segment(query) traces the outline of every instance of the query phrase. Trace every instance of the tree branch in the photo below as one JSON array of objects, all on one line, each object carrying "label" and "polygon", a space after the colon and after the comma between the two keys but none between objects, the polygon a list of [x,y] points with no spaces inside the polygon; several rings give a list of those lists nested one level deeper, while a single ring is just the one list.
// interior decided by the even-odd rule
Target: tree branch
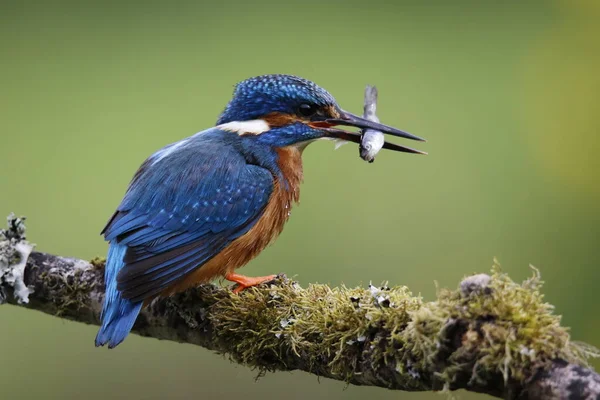
[{"label": "tree branch", "polygon": [[[572,342],[566,328],[560,326],[560,318],[552,314],[552,306],[542,301],[540,277],[536,269],[533,277],[518,285],[495,267],[491,275],[481,274],[465,278],[456,290],[440,290],[436,301],[426,302],[410,293],[406,287],[333,288],[316,284],[303,288],[282,275],[271,283],[234,295],[229,288],[207,285],[152,303],[141,314],[132,330],[139,335],[198,345],[228,356],[236,362],[265,371],[299,370],[357,385],[367,385],[407,391],[451,390],[464,389],[510,399],[597,399],[600,395],[600,377],[586,364],[586,359],[599,355],[592,347]],[[104,289],[103,262],[95,259],[91,262],[36,252],[28,254],[32,247],[25,239],[23,220],[10,216],[8,229],[0,232],[0,300],[80,322],[98,325]]]}]

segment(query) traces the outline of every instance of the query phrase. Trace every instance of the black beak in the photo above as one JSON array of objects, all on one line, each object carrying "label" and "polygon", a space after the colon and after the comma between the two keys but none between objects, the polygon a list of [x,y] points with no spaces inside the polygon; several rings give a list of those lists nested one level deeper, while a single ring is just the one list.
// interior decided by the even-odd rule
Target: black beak
[{"label": "black beak", "polygon": [[334,119],[329,119],[324,122],[333,125],[339,125],[350,126],[365,129],[370,129],[393,135],[394,136],[425,142],[425,139],[419,137],[395,128],[382,124],[374,122],[345,111],[341,111],[341,115],[340,118]]},{"label": "black beak", "polygon": [[[406,132],[380,123],[374,122],[358,116],[346,111],[340,110],[340,118],[327,119],[323,121],[325,126],[319,128],[329,133],[330,137],[358,143],[361,141],[361,135],[358,133],[345,131],[340,129],[330,127],[338,125],[349,126],[364,129],[370,129],[395,136],[413,140],[425,142],[426,140]],[[384,149],[417,154],[426,154],[428,153],[392,143],[386,141],[383,146]]]}]

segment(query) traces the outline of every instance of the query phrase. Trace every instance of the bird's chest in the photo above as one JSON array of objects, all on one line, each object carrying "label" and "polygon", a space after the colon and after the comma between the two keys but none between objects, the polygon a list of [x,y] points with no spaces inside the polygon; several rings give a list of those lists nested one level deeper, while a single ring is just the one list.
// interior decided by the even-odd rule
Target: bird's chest
[{"label": "bird's chest", "polygon": [[272,224],[278,235],[283,228],[283,226],[290,216],[291,209],[293,204],[299,202],[300,192],[300,187],[303,177],[301,150],[295,147],[285,147],[285,148],[276,149],[279,157],[278,165],[283,175],[283,179],[275,179],[275,187],[268,206],[265,212],[265,217],[270,215],[273,221]]},{"label": "bird's chest", "polygon": [[289,218],[293,204],[299,202],[300,191],[300,187],[303,177],[301,154],[301,150],[294,147],[284,147],[276,150],[278,154],[278,164],[282,177],[274,175],[274,187],[271,196],[262,216],[248,233],[248,238],[254,243],[250,247],[260,251],[265,247],[281,233],[285,224]]},{"label": "bird's chest", "polygon": [[245,236],[241,238],[246,251],[247,256],[252,259],[279,235],[282,231],[286,222],[289,218],[292,206],[299,201],[300,191],[300,187],[303,177],[301,154],[301,150],[295,147],[284,147],[276,150],[278,155],[278,166],[281,172],[282,179],[278,174],[274,174],[274,186],[273,191],[266,207],[261,217]]}]

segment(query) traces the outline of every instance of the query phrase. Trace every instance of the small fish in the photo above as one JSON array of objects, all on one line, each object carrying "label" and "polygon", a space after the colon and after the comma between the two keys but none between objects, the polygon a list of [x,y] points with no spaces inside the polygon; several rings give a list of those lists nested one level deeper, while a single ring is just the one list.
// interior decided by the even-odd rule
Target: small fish
[{"label": "small fish", "polygon": [[[359,154],[362,159],[371,163],[373,162],[375,157],[382,148],[385,140],[384,135],[382,132],[370,129],[362,129],[361,140],[359,147]],[[363,118],[379,123],[379,119],[376,115],[376,106],[378,94],[377,88],[374,86],[367,85],[365,90]]]}]

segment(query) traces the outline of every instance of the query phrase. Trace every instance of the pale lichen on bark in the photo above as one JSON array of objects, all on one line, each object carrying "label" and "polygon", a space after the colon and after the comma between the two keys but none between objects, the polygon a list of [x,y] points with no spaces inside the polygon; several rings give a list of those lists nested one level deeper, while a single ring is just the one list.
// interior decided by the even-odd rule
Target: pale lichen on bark
[{"label": "pale lichen on bark", "polygon": [[13,213],[7,217],[8,229],[4,230],[0,230],[0,304],[6,300],[7,296],[7,292],[4,288],[4,286],[11,288],[13,297],[20,303],[28,303],[31,290],[24,282],[25,267],[29,256],[33,250],[34,246],[26,240],[25,233],[25,217],[17,218]]},{"label": "pale lichen on bark", "polygon": [[[150,304],[140,315],[133,331],[141,335],[199,345],[225,355],[234,361],[261,371],[300,370],[358,385],[366,385],[411,391],[466,389],[505,398],[542,399],[596,399],[600,394],[600,377],[587,365],[587,358],[599,356],[595,348],[574,342],[540,292],[542,282],[536,269],[531,278],[520,284],[514,282],[496,266],[490,274],[479,274],[465,278],[456,290],[440,289],[436,300],[429,302],[411,294],[405,286],[351,288],[312,284],[305,288],[281,275],[271,283],[235,295],[229,289],[209,284]],[[27,307],[85,323],[98,324],[103,293],[103,263],[97,259],[91,262],[34,252],[27,261],[24,280],[33,290]],[[13,297],[8,302],[18,303]]]}]

